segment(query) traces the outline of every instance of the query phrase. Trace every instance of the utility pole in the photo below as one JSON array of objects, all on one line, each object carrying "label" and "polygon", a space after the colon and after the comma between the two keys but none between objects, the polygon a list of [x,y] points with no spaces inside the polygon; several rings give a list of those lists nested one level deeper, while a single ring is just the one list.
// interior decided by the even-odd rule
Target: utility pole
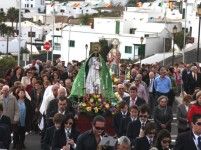
[{"label": "utility pole", "polygon": [[55,19],[55,3],[53,6],[53,22],[52,35],[52,65],[53,63],[53,59],[54,45],[54,33]]},{"label": "utility pole", "polygon": [[9,43],[9,36],[7,32],[7,42],[6,53],[7,57],[8,55]]},{"label": "utility pole", "polygon": [[18,57],[18,66],[20,66],[20,58],[21,44],[21,0],[19,0],[19,31],[18,36],[19,44]]},{"label": "utility pole", "polygon": [[33,60],[32,51],[32,41],[33,35],[32,28],[31,26],[30,32],[31,36],[30,37],[31,41],[30,45],[31,43],[31,62]]}]

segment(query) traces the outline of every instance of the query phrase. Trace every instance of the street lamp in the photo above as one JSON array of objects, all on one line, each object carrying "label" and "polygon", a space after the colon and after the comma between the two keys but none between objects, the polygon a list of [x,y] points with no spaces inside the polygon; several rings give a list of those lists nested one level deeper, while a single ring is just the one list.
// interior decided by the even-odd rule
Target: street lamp
[{"label": "street lamp", "polygon": [[143,48],[142,50],[142,44],[144,40],[144,37],[140,37],[141,46],[140,47],[140,56],[139,54],[140,58],[140,67],[141,65],[142,53]]},{"label": "street lamp", "polygon": [[87,54],[88,44],[85,45],[86,53],[86,60],[87,58]]},{"label": "street lamp", "polygon": [[177,27],[178,26],[174,25],[173,30],[173,49],[172,62],[172,67],[174,65],[175,51],[174,47],[175,41],[175,36],[177,32]]},{"label": "street lamp", "polygon": [[197,5],[197,14],[199,18],[198,32],[198,37],[197,50],[197,62],[199,62],[199,50],[200,36],[200,26],[201,20],[200,22],[201,18],[201,3]]}]

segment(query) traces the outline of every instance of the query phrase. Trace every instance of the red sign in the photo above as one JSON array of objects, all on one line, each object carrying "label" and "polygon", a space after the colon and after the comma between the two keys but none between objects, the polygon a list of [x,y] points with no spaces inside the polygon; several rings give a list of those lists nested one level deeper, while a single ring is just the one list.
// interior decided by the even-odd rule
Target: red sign
[{"label": "red sign", "polygon": [[46,51],[49,51],[51,47],[51,43],[49,42],[45,42],[43,46]]}]

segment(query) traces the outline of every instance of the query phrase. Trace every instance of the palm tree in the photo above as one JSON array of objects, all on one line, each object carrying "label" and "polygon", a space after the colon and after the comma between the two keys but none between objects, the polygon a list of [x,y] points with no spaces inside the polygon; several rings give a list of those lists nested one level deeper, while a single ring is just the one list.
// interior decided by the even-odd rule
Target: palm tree
[{"label": "palm tree", "polygon": [[18,21],[19,14],[19,10],[14,8],[15,7],[12,7],[8,9],[7,14],[7,18],[11,23],[13,28],[13,23]]},{"label": "palm tree", "polygon": [[6,30],[5,33],[7,36],[7,44],[6,53],[8,56],[9,43],[9,38],[13,33],[14,32],[13,27],[7,26],[5,30]]},{"label": "palm tree", "polygon": [[0,26],[0,35],[3,36],[5,35],[7,26],[3,23],[1,23]]},{"label": "palm tree", "polygon": [[6,17],[5,12],[4,11],[0,11],[0,23],[5,21]]}]

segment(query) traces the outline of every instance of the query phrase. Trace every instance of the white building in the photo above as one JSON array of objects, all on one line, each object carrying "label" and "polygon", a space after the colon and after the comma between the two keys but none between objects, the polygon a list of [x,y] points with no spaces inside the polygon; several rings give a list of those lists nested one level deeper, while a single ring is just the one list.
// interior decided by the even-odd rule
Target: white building
[{"label": "white building", "polygon": [[30,11],[34,10],[36,11],[40,11],[44,10],[45,4],[45,0],[22,0],[22,9],[32,10]]},{"label": "white building", "polygon": [[[41,10],[39,11],[44,11],[45,5],[45,0],[21,0],[21,5],[22,10],[36,11]],[[3,9],[4,12],[7,12],[8,9],[12,7],[19,9],[19,2],[20,0],[0,0],[0,9]]]},{"label": "white building", "polygon": [[93,14],[98,12],[92,7],[92,6],[87,3],[83,1],[69,1],[71,2],[66,3],[68,2],[60,3],[55,3],[54,8],[50,3],[46,5],[46,13],[47,15],[51,15],[53,13],[53,9],[55,9],[55,15],[60,15],[72,17],[77,18],[81,15],[86,14]]},{"label": "white building", "polygon": [[[112,39],[115,38],[119,39],[120,42],[119,49],[122,55],[121,58],[124,59],[139,59],[139,49],[144,46],[144,56],[147,57],[159,52],[163,52],[164,48],[163,42],[165,37],[169,37],[170,35],[168,28],[172,29],[172,27],[176,24],[172,23],[166,26],[164,23],[149,23],[133,24],[133,26],[128,26],[124,21],[120,19],[110,18],[95,18],[94,23],[94,30],[89,26],[70,25],[64,28],[62,34],[62,38],[58,38],[61,40],[61,51],[60,53],[63,59],[67,61],[76,60],[80,61],[85,59],[89,54],[90,46],[91,42],[97,42],[102,39],[106,39],[110,45]],[[179,30],[181,30],[181,24],[176,23]],[[59,49],[53,51],[55,54],[59,54]],[[141,44],[141,37],[145,38],[144,39]],[[85,49],[86,43],[89,47],[89,48]],[[137,29],[134,31],[130,32],[132,29]]]}]

